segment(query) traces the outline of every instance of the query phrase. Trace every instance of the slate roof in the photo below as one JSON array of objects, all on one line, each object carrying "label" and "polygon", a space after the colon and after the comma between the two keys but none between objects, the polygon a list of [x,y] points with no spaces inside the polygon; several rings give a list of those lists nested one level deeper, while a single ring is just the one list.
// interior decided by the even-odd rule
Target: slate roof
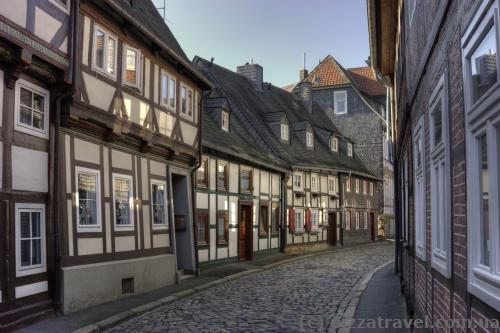
[{"label": "slate roof", "polygon": [[[203,143],[218,147],[222,150],[232,150],[236,156],[241,157],[250,156],[266,162],[270,159],[275,166],[289,170],[297,167],[313,169],[317,168],[344,171],[350,171],[364,175],[374,177],[361,162],[358,158],[351,158],[342,153],[331,152],[327,144],[318,136],[327,132],[328,136],[333,133],[341,137],[343,136],[318,105],[314,105],[312,115],[308,113],[300,100],[292,94],[266,83],[261,91],[257,91],[245,77],[224,68],[199,57],[195,57],[194,63],[213,84],[215,88],[209,97],[214,98],[226,97],[230,108],[230,132],[228,133],[219,128],[213,118],[205,117],[206,123],[203,128]],[[279,131],[273,131],[273,124],[278,127],[280,123],[272,123],[275,118],[278,122],[281,114],[285,114],[290,124],[290,144],[283,143],[278,136]],[[310,123],[315,133],[315,150],[307,149],[299,136],[301,128],[306,128]],[[299,125],[299,129],[294,128]]]}]

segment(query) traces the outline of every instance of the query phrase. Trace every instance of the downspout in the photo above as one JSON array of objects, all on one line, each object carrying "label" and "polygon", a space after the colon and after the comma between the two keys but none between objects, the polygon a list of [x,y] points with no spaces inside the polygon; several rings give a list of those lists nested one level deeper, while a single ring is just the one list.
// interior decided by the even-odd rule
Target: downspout
[{"label": "downspout", "polygon": [[61,105],[63,101],[73,96],[75,91],[74,88],[74,78],[76,71],[76,65],[75,56],[77,52],[78,38],[77,39],[78,23],[79,0],[74,0],[72,6],[72,12],[70,24],[71,34],[71,38],[69,38],[71,52],[68,79],[71,83],[70,90],[57,96],[55,101],[56,107],[54,135],[54,151],[53,155],[54,181],[54,201],[53,208],[55,248],[55,283],[54,306],[57,313],[63,313],[61,308],[63,293],[61,265],[62,254],[60,236],[60,197],[62,192],[60,190],[60,158],[59,154],[60,144],[60,131]]},{"label": "downspout", "polygon": [[287,215],[286,217],[287,197],[287,191],[286,184],[288,180],[287,178],[289,177],[286,173],[282,173],[281,182],[281,193],[282,201],[281,205],[280,234],[280,251],[281,253],[285,253],[286,249],[286,245],[287,237],[286,233],[287,231],[286,221]]}]

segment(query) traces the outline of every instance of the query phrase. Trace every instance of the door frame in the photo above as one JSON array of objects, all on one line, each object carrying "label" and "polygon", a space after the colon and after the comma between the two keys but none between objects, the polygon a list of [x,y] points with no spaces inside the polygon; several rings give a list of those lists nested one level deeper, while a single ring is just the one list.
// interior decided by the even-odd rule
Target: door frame
[{"label": "door frame", "polygon": [[[332,246],[336,246],[337,244],[337,212],[328,212],[328,231],[329,229],[328,236],[328,244]],[[333,218],[333,225],[332,222],[332,216]]]},{"label": "door frame", "polygon": [[245,225],[246,232],[245,243],[247,252],[246,261],[251,261],[253,258],[253,201],[245,201],[241,200],[238,204],[238,213],[237,236],[238,244],[237,249],[238,257],[238,261],[242,261],[241,259],[240,246],[240,226],[242,219],[242,207],[247,207],[250,212],[250,223]]}]

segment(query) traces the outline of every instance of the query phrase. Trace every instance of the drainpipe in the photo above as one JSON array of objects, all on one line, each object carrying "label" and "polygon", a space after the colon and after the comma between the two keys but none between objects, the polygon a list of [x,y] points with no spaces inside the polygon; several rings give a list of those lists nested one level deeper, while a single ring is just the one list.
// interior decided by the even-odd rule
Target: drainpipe
[{"label": "drainpipe", "polygon": [[280,251],[281,253],[285,253],[286,249],[286,239],[287,241],[286,233],[287,229],[286,222],[286,217],[287,195],[287,187],[286,189],[287,177],[288,177],[286,173],[282,173],[281,180],[281,195],[282,199],[281,206],[281,220],[280,226],[281,224],[280,233]]},{"label": "drainpipe", "polygon": [[55,286],[54,305],[56,312],[61,313],[63,312],[61,308],[62,303],[63,291],[61,266],[61,260],[62,256],[60,236],[60,198],[61,194],[60,183],[60,159],[59,155],[60,145],[60,126],[61,106],[63,101],[74,96],[74,78],[76,71],[76,66],[75,55],[78,49],[78,24],[79,0],[74,0],[72,6],[72,12],[70,24],[71,34],[71,38],[69,38],[71,52],[68,79],[71,83],[70,90],[57,96],[55,102],[56,108],[54,132],[54,145],[53,160],[52,164],[54,169],[53,171],[54,179],[53,189],[54,193],[53,198],[54,202],[53,207],[55,250],[55,277],[54,282]]}]

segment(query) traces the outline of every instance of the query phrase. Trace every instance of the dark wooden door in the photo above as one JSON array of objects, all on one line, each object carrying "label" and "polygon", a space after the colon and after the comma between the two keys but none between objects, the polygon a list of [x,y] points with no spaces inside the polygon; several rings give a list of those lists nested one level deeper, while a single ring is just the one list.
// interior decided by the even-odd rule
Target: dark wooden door
[{"label": "dark wooden door", "polygon": [[376,232],[376,228],[374,218],[374,213],[371,213],[369,214],[370,218],[370,222],[371,236],[371,240],[373,241],[375,240]]},{"label": "dark wooden door", "polygon": [[329,236],[328,234],[329,243],[331,246],[335,246],[337,241],[337,228],[336,213],[329,213],[328,216],[328,223]]},{"label": "dark wooden door", "polygon": [[251,260],[252,246],[252,206],[248,205],[241,205],[240,208],[239,238],[239,257],[240,261]]}]

